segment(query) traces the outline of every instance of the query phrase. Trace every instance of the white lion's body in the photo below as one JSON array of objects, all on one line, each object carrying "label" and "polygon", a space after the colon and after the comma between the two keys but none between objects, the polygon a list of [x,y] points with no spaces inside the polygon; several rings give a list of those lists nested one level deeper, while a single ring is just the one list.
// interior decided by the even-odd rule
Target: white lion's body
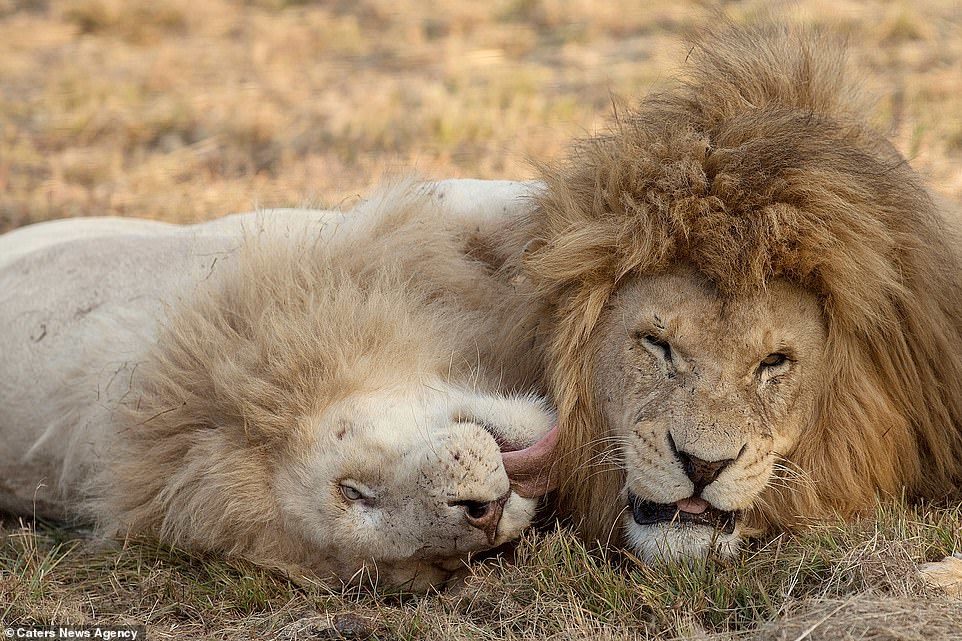
[{"label": "white lion's body", "polygon": [[[493,435],[520,448],[546,432],[551,419],[538,400],[502,395],[502,390],[516,392],[533,376],[521,357],[508,374],[490,366],[505,361],[501,349],[519,353],[533,330],[488,312],[496,291],[487,291],[481,261],[465,267],[463,247],[438,258],[428,237],[456,239],[500,224],[527,208],[528,183],[451,181],[418,188],[416,198],[397,191],[359,208],[380,208],[382,215],[358,216],[327,211],[287,210],[243,214],[193,226],[110,218],[65,220],[22,228],[0,238],[0,509],[54,518],[94,518],[109,532],[147,532],[179,544],[246,556],[262,563],[348,578],[363,570],[381,572],[381,580],[418,589],[440,582],[458,559],[516,536],[533,515],[533,501],[511,494]],[[500,525],[482,530],[465,526],[464,506],[499,498]],[[339,369],[315,392],[301,370],[322,372],[326,358]],[[289,423],[278,423],[282,411],[259,411],[292,396]],[[345,477],[352,500],[343,500],[331,478]],[[424,236],[424,254],[398,255]],[[390,496],[394,483],[419,496]],[[234,328],[231,313],[259,316],[239,320],[245,331]],[[267,469],[258,463],[264,448],[271,452]],[[450,303],[450,319],[431,311]],[[215,364],[184,364],[193,355]],[[434,230],[443,209],[446,230]],[[225,382],[237,371],[237,390]],[[245,352],[261,348],[260,361]]]},{"label": "white lion's body", "polygon": [[[65,518],[69,512],[65,503],[76,499],[76,479],[60,477],[68,453],[85,467],[95,460],[114,405],[129,389],[131,370],[156,334],[169,306],[190,295],[193,286],[230,261],[244,239],[243,225],[282,214],[267,213],[238,215],[226,222],[184,226],[134,219],[111,218],[67,219],[25,227],[0,236],[0,340],[0,462],[3,480],[0,509],[50,518]],[[321,230],[333,230],[342,215],[329,212],[313,212],[302,217]],[[22,463],[28,452],[30,464]]]}]

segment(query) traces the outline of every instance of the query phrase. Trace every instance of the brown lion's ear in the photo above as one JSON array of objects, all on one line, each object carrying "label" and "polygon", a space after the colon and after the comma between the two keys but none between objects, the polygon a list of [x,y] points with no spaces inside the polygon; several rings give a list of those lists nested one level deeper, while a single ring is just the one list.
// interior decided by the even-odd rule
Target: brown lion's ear
[{"label": "brown lion's ear", "polygon": [[522,261],[527,257],[537,252],[545,246],[546,242],[542,239],[531,239],[524,244],[521,251],[521,259]]}]

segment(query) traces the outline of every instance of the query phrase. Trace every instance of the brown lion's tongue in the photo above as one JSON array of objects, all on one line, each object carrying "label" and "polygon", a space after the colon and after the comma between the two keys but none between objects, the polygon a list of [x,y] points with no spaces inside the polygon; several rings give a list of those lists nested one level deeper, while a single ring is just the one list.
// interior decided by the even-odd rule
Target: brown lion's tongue
[{"label": "brown lion's tongue", "polygon": [[539,440],[527,448],[519,450],[502,452],[503,465],[511,483],[512,490],[522,497],[535,498],[542,496],[557,486],[550,472],[558,437],[558,428],[555,426]]},{"label": "brown lion's tongue", "polygon": [[694,514],[700,514],[706,511],[709,507],[709,503],[705,499],[694,497],[690,497],[676,502],[676,506],[679,511]]}]

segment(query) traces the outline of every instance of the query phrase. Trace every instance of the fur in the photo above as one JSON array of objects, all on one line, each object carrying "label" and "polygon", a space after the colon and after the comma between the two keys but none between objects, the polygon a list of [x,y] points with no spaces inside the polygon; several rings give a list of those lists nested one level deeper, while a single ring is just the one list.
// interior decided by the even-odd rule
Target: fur
[{"label": "fur", "polygon": [[562,432],[559,457],[560,505],[590,538],[606,538],[623,504],[618,498],[625,472],[592,464],[606,455],[608,429],[599,414],[591,377],[592,337],[606,304],[629,274],[661,274],[680,264],[692,266],[729,299],[742,299],[764,289],[775,279],[784,279],[817,296],[828,331],[817,409],[798,445],[784,456],[801,478],[770,486],[748,516],[756,529],[790,529],[813,519],[870,511],[878,496],[941,497],[958,492],[962,478],[962,283],[957,224],[938,206],[907,162],[867,123],[845,74],[840,47],[815,33],[767,26],[706,33],[693,47],[681,81],[617,117],[608,131],[579,142],[566,161],[544,167],[545,189],[532,212],[512,233],[531,241],[522,270],[549,306],[545,329],[551,391],[557,401]]},{"label": "fur", "polygon": [[[489,278],[489,266],[473,257],[470,239],[443,226],[438,194],[458,191],[403,183],[363,203],[348,217],[328,213],[271,220],[251,216],[187,228],[116,223],[106,235],[96,232],[108,222],[77,223],[69,243],[38,231],[34,248],[0,272],[15,287],[8,304],[25,308],[51,328],[42,342],[18,326],[9,338],[10,355],[32,363],[39,379],[56,392],[43,409],[20,389],[32,387],[31,377],[11,379],[0,404],[0,428],[19,437],[3,453],[4,472],[45,481],[60,474],[60,493],[43,489],[53,511],[96,523],[100,531],[112,536],[143,535],[191,549],[239,556],[293,573],[421,590],[442,584],[475,551],[489,549],[517,536],[533,517],[536,500],[513,491],[498,445],[520,450],[548,431],[554,420],[541,398],[522,392],[525,377],[534,376],[519,358],[510,376],[503,375],[491,350],[529,341],[531,327],[490,314],[493,307],[511,309],[511,288]],[[86,312],[73,314],[73,300],[56,287],[43,300],[31,296],[31,282],[58,282],[70,273],[67,289],[81,291]],[[8,504],[31,499],[15,491]],[[55,337],[53,361],[43,350]],[[478,504],[496,518],[476,517]],[[35,416],[29,426],[16,419]]]},{"label": "fur", "polygon": [[[395,412],[396,401],[386,402],[373,419],[343,406],[375,403],[385,396],[416,397],[426,394],[430,408],[438,391],[455,398],[447,415],[464,414],[516,447],[527,445],[550,425],[550,416],[536,398],[498,399],[501,373],[489,374],[478,342],[504,337],[500,330],[478,333],[485,322],[470,295],[478,292],[460,251],[441,251],[454,238],[424,227],[427,198],[398,189],[367,205],[391,203],[380,212],[363,214],[331,242],[303,247],[290,239],[248,241],[236,265],[210,287],[202,288],[172,315],[138,373],[139,386],[119,414],[121,438],[112,452],[113,463],[92,481],[90,511],[113,534],[147,533],[186,547],[243,556],[262,563],[348,579],[366,566],[365,548],[385,584],[417,589],[436,583],[464,553],[489,547],[461,529],[461,514],[416,514],[371,528],[369,518],[357,531],[340,525],[329,535],[335,551],[323,556],[325,522],[313,526],[315,504],[338,500],[336,483],[312,470],[304,455],[320,447],[320,460],[356,446],[355,458],[367,460],[372,454],[351,443],[358,424]],[[508,483],[497,465],[490,480],[475,479],[483,467],[498,460],[494,438],[486,450],[479,428],[455,427],[453,435],[437,436],[428,420],[415,418],[425,446],[435,459],[429,466],[441,486],[453,483],[447,502],[486,496],[488,486]],[[420,488],[396,488],[405,492],[432,491],[415,467],[427,463],[413,458],[397,423],[398,443],[382,446],[376,467],[409,466]],[[511,539],[532,519],[534,503],[512,494],[505,506],[498,537],[488,545]],[[406,268],[415,263],[439,279],[413,278]],[[404,399],[398,421],[415,412]],[[339,542],[353,539],[358,550],[337,549]],[[408,510],[418,499],[413,495],[397,506]],[[426,242],[435,250],[429,257],[417,251]],[[457,269],[444,258],[462,256]]]}]

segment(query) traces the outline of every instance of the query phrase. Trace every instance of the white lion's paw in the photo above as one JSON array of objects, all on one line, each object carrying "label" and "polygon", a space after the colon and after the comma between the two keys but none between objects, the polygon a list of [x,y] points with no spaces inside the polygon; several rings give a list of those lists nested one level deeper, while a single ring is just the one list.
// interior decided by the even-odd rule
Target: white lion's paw
[{"label": "white lion's paw", "polygon": [[919,571],[922,579],[928,585],[939,588],[954,597],[962,598],[962,554],[957,553],[938,562],[927,563],[921,566]]}]

